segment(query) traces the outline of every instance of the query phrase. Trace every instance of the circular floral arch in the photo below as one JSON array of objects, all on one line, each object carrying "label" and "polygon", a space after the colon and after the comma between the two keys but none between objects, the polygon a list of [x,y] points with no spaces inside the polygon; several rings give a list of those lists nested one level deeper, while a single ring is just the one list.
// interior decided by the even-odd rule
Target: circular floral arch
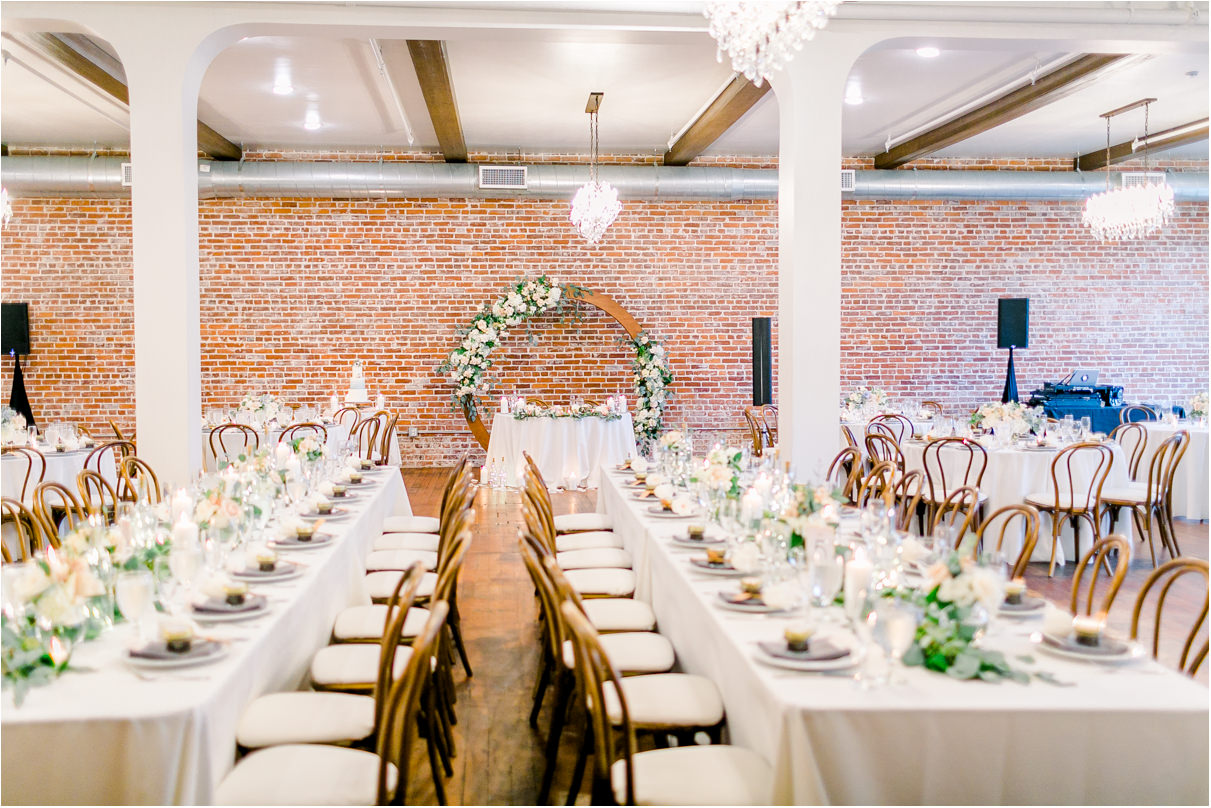
[{"label": "circular floral arch", "polygon": [[663,411],[668,395],[666,388],[673,378],[663,346],[644,331],[636,319],[611,297],[570,284],[560,285],[544,276],[533,279],[521,279],[514,283],[505,294],[492,303],[483,305],[468,326],[459,332],[460,342],[439,368],[452,384],[454,404],[461,408],[471,431],[482,447],[487,448],[490,434],[479,416],[477,397],[488,392],[491,385],[485,374],[492,365],[491,353],[510,329],[540,315],[560,310],[569,303],[590,305],[611,317],[627,332],[626,342],[635,352],[632,368],[637,399],[634,421],[636,435],[643,443],[652,439],[660,432]]}]

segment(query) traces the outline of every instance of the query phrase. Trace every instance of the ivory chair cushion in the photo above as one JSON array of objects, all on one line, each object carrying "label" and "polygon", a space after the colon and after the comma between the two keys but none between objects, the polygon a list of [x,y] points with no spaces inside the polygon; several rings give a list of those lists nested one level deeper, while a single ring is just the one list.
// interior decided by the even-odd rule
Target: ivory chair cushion
[{"label": "ivory chair cushion", "polygon": [[[1054,491],[1048,490],[1029,494],[1024,498],[1025,502],[1037,508],[1056,509]],[[1085,492],[1081,491],[1071,497],[1067,491],[1061,490],[1060,495],[1061,507],[1068,508],[1070,504],[1075,505],[1079,509],[1085,501]],[[1094,504],[1091,500],[1090,505]]]},{"label": "ivory chair cushion", "polygon": [[617,548],[597,548],[593,549],[573,550],[557,553],[556,562],[562,570],[597,568],[619,568],[628,569],[632,567],[632,558],[630,553],[625,550]]},{"label": "ivory chair cushion", "polygon": [[256,699],[243,711],[236,732],[237,745],[249,749],[288,744],[313,743],[347,743],[368,738],[374,731],[374,702],[372,697],[347,693],[293,691],[268,694]]},{"label": "ivory chair cushion", "polygon": [[368,556],[366,562],[366,571],[371,572],[385,570],[406,570],[419,560],[427,571],[432,571],[436,569],[438,557],[436,552],[416,550],[374,550]]},{"label": "ivory chair cushion", "polygon": [[387,516],[384,520],[382,528],[383,532],[400,532],[437,533],[440,529],[439,519],[435,517],[419,516]]},{"label": "ivory chair cushion", "polygon": [[[671,670],[675,663],[675,654],[671,643],[664,636],[651,632],[630,632],[600,635],[601,644],[615,669],[625,675],[632,674],[663,673]],[[575,666],[574,648],[569,640],[564,642],[564,664],[570,669]]]},{"label": "ivory chair cushion", "polygon": [[607,514],[599,513],[574,513],[554,516],[554,525],[557,533],[565,533],[585,531],[599,531],[613,529],[612,517]]},{"label": "ivory chair cushion", "polygon": [[634,594],[636,583],[634,572],[627,569],[602,568],[596,569],[569,570],[564,574],[571,586],[582,596],[630,597]]},{"label": "ivory chair cushion", "polygon": [[556,540],[556,551],[561,552],[612,547],[620,549],[623,545],[621,537],[611,531],[589,531],[557,535]]},{"label": "ivory chair cushion", "polygon": [[[384,604],[352,606],[339,612],[334,623],[333,637],[336,642],[366,641],[377,641],[382,638],[385,629],[388,607]],[[411,607],[405,619],[401,637],[416,637],[423,628],[429,616],[429,611],[423,608]]]},{"label": "ivory chair cushion", "polygon": [[437,552],[440,540],[439,534],[433,533],[397,533],[385,532],[376,539],[373,546],[373,550],[412,550],[432,552]]},{"label": "ivory chair cushion", "polygon": [[[216,790],[214,805],[372,805],[376,803],[378,774],[380,760],[377,755],[366,751],[330,746],[303,744],[292,744],[262,749],[246,757],[225,777]],[[393,789],[399,777],[395,767],[389,764],[386,783]]]},{"label": "ivory chair cushion", "polygon": [[[365,577],[365,583],[368,593],[372,599],[385,601],[391,596],[403,572],[398,570],[384,570],[369,573]],[[436,574],[432,572],[426,572],[422,578],[417,591],[417,598],[431,598],[434,592],[437,578]]]},{"label": "ivory chair cushion", "polygon": [[[649,675],[628,677],[622,681],[622,689],[632,723],[643,728],[660,727],[708,727],[717,724],[723,719],[724,707],[718,687],[710,680],[701,676],[679,673],[660,673]],[[609,718],[615,724],[621,724],[621,707],[612,683],[607,682],[605,689],[605,704]]]},{"label": "ivory chair cushion", "polygon": [[[378,675],[378,666],[381,650],[378,644],[353,644],[348,643],[326,646],[317,652],[311,662],[310,675],[313,686],[338,689],[355,688],[371,691]],[[395,653],[393,677],[397,678],[402,675],[412,651],[410,646],[399,646]]]},{"label": "ivory chair cushion", "polygon": [[654,613],[648,604],[632,598],[591,598],[583,601],[585,613],[589,620],[597,631],[605,633],[623,631],[651,631],[655,629],[656,621]]},{"label": "ivory chair cushion", "polygon": [[1143,483],[1136,485],[1130,485],[1122,487],[1104,488],[1101,495],[1102,503],[1121,504],[1136,504],[1143,505],[1147,500],[1147,483]]},{"label": "ivory chair cushion", "polygon": [[[636,805],[770,805],[772,800],[772,773],[770,765],[757,753],[746,748],[729,745],[696,745],[641,752],[632,758]],[[612,768],[611,777],[616,800],[622,805],[626,797],[625,761],[617,761]]]}]

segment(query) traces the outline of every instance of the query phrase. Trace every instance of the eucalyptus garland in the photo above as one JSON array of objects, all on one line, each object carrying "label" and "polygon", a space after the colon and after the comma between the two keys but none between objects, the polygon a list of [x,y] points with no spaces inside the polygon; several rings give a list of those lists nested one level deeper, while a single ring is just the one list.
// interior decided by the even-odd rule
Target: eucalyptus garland
[{"label": "eucalyptus garland", "polygon": [[[544,275],[537,278],[521,278],[514,282],[500,298],[483,305],[468,326],[458,331],[459,343],[437,370],[448,378],[453,387],[452,398],[454,404],[464,409],[471,421],[477,417],[476,397],[490,393],[491,383],[486,374],[493,364],[491,354],[509,330],[543,314],[562,311],[564,306],[584,297],[589,291],[573,284],[560,284]],[[665,388],[673,379],[664,348],[645,331],[624,341],[636,352],[632,367],[637,402],[634,423],[636,436],[642,443],[655,439],[661,428],[663,411],[668,395]]]}]

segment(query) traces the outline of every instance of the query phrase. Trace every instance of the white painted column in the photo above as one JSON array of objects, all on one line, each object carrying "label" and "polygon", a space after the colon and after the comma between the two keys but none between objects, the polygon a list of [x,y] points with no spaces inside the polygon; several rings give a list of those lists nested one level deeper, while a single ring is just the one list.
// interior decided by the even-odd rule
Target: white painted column
[{"label": "white painted column", "polygon": [[137,36],[114,43],[122,59],[130,94],[134,289],[135,390],[137,436],[140,454],[157,470],[160,480],[180,486],[190,479],[202,465],[197,189],[197,96],[203,69],[197,66],[198,33],[151,25]]},{"label": "white painted column", "polygon": [[846,80],[854,60],[876,39],[824,32],[808,43],[772,81],[780,112],[778,390],[780,456],[794,465],[801,477],[812,479],[823,475],[840,446],[838,408],[840,396],[841,210],[842,107]]}]

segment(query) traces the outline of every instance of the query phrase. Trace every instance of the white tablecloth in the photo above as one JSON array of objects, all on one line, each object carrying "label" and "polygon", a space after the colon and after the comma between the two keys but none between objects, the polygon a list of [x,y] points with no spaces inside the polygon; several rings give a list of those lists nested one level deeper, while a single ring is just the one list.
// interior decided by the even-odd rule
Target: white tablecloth
[{"label": "white tablecloth", "polygon": [[595,416],[582,418],[530,418],[518,420],[512,416],[498,413],[493,419],[486,461],[495,467],[503,462],[508,486],[518,486],[524,470],[523,452],[528,452],[540,468],[547,485],[596,488],[599,483],[597,470],[600,465],[614,466],[637,453],[631,416],[626,414],[615,420],[606,420]]},{"label": "white tablecloth", "polygon": [[[43,481],[60,483],[73,492],[77,493],[76,477],[83,468],[85,461],[92,448],[73,451],[60,453],[52,450],[43,452],[46,459],[46,469]],[[24,458],[12,453],[0,454],[0,489],[4,497],[20,499],[26,464]],[[103,464],[102,474],[113,486],[117,484],[116,471],[108,464]],[[31,494],[35,481],[31,480],[27,488],[25,502],[27,506],[32,504]]]},{"label": "white tablecloth", "polygon": [[1206,520],[1211,516],[1211,508],[1208,501],[1211,490],[1211,476],[1209,472],[1208,427],[1184,423],[1173,425],[1151,421],[1142,423],[1147,432],[1147,445],[1139,469],[1138,477],[1141,482],[1147,479],[1148,465],[1160,444],[1180,429],[1189,432],[1190,444],[1176,472],[1172,493],[1173,515],[1189,519]]},{"label": "white tablecloth", "polygon": [[376,489],[357,505],[352,521],[327,525],[339,537],[330,547],[281,555],[307,565],[302,576],[293,581],[255,587],[270,598],[270,615],[251,622],[207,625],[205,635],[236,637],[225,660],[203,667],[151,674],[157,681],[142,681],[120,659],[127,634],[123,627],[75,650],[71,663],[89,671],[68,672],[51,685],[31,690],[21,708],[14,707],[10,690],[4,691],[2,720],[3,776],[0,782],[0,798],[7,804],[210,804],[215,788],[234,762],[236,724],[247,703],[266,692],[295,689],[304,678],[314,652],[328,643],[335,615],[347,606],[370,602],[364,587],[364,562],[384,519],[404,489],[398,471],[376,474]]},{"label": "white tablecloth", "polygon": [[[784,618],[745,615],[716,608],[712,603],[727,580],[691,572],[688,561],[693,551],[678,550],[666,538],[684,529],[684,521],[653,518],[641,513],[644,504],[626,498],[613,475],[604,473],[597,506],[614,517],[615,529],[632,555],[640,587],[656,613],[659,631],[673,642],[681,670],[711,678],[723,694],[731,742],[757,751],[774,766],[774,804],[1208,804],[1208,691],[1204,686],[1150,662],[1115,670],[1052,658],[1034,651],[1025,635],[1034,625],[996,630],[987,643],[1007,652],[1012,663],[1022,669],[1047,671],[1077,687],[1058,687],[1035,681],[1028,685],[963,682],[918,668],[907,670],[907,683],[865,692],[846,677],[796,673],[767,667],[753,657],[756,640],[781,638]],[[1032,652],[1036,662],[1027,665],[1013,656]]]},{"label": "white tablecloth", "polygon": [[[332,451],[339,450],[348,437],[348,428],[341,424],[326,424],[327,436],[326,446]],[[203,428],[203,468],[208,471],[216,470],[215,458],[209,442],[211,427]],[[263,433],[259,434],[260,448],[275,448],[283,429],[269,431],[268,437]],[[402,463],[397,430],[396,439],[392,441],[389,452],[388,464],[398,468]],[[240,436],[235,432],[225,435],[228,447],[237,447]],[[385,428],[385,422],[380,428]],[[377,440],[381,440],[381,434]]]},{"label": "white tablecloth", "polygon": [[[988,496],[985,506],[985,516],[1006,505],[1023,503],[1028,494],[1051,491],[1050,464],[1060,450],[1056,448],[1040,450],[1013,448],[997,449],[988,450],[988,463],[979,489]],[[1121,487],[1129,482],[1126,453],[1116,443],[1112,448],[1114,459],[1104,487]],[[940,453],[948,482],[962,478],[967,460],[966,452],[955,451]],[[1051,523],[1045,513],[1041,519],[1038,542],[1032,557],[1033,561],[1049,561],[1051,549]],[[924,470],[923,459],[925,442],[905,441],[901,446],[907,470]],[[1056,556],[1059,565],[1073,557],[1072,530],[1066,519]],[[1087,455],[1072,465],[1078,473],[1077,486],[1088,480],[1097,464]],[[1016,537],[1007,531],[1003,552],[1009,557],[1015,558],[1021,547],[1020,530]],[[1130,515],[1123,512],[1113,530],[1131,538],[1133,531]],[[1081,521],[1081,553],[1087,552],[1092,543],[1090,528]]]}]

